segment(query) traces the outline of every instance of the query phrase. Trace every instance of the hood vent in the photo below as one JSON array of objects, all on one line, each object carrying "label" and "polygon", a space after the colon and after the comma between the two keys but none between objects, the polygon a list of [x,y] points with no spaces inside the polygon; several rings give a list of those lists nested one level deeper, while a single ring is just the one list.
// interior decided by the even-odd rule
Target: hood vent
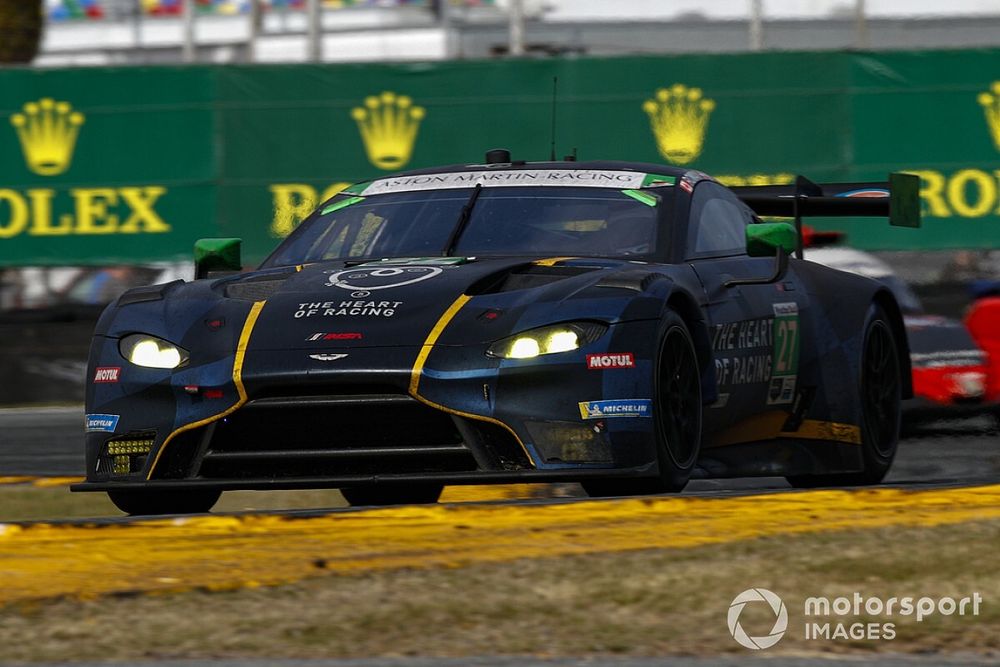
[{"label": "hood vent", "polygon": [[644,292],[657,280],[665,277],[661,274],[642,269],[635,269],[618,272],[604,278],[597,284],[597,287],[606,287],[633,290],[639,292]]},{"label": "hood vent", "polygon": [[127,291],[120,296],[117,302],[117,306],[122,306],[135,303],[154,301],[161,300],[167,292],[185,282],[181,280],[175,280],[168,283],[134,288]]},{"label": "hood vent", "polygon": [[269,276],[235,282],[226,285],[224,291],[225,297],[249,301],[258,301],[265,300],[275,293],[291,275],[284,275],[280,276]]},{"label": "hood vent", "polygon": [[533,264],[526,264],[492,275],[480,280],[469,288],[467,293],[471,295],[492,294],[517,290],[535,288],[550,284],[558,281],[591,272],[598,269],[594,267],[560,266],[545,266]]}]

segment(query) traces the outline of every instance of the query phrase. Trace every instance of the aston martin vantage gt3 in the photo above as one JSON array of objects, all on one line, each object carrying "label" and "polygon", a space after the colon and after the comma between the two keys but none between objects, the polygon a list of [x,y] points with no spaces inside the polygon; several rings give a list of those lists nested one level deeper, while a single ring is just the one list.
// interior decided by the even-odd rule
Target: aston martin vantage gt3
[{"label": "aston martin vantage gt3", "polygon": [[340,488],[352,505],[436,501],[444,484],[575,481],[594,496],[678,491],[693,477],[784,476],[798,486],[878,483],[887,472],[897,449],[901,399],[910,395],[910,357],[900,309],[890,290],[875,281],[800,259],[802,215],[882,216],[904,226],[919,223],[915,177],[893,174],[887,184],[814,184],[802,179],[788,186],[728,188],[701,172],[633,162],[513,162],[501,151],[486,162],[407,172],[354,185],[321,205],[254,271],[239,272],[238,239],[203,240],[195,247],[199,279],[132,289],[107,308],[97,325],[90,354],[86,414],[87,479],[73,490],[107,492],[120,509],[132,514],[206,512],[226,489]]}]

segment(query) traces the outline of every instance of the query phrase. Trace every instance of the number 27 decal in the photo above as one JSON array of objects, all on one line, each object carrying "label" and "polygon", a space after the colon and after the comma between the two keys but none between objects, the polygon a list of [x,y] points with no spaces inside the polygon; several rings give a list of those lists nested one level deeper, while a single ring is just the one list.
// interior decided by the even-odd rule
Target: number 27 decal
[{"label": "number 27 decal", "polygon": [[774,345],[771,378],[769,386],[767,405],[791,403],[794,398],[798,370],[799,350],[799,321],[797,303],[773,303],[775,319],[774,326]]}]

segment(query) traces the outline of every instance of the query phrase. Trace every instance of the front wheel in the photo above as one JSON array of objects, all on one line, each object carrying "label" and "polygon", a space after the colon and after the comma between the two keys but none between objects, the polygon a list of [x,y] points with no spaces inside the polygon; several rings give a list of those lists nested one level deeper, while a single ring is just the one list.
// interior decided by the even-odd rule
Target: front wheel
[{"label": "front wheel", "polygon": [[882,481],[891,466],[897,450],[901,427],[901,406],[902,380],[898,348],[891,324],[883,308],[873,303],[868,313],[864,334],[860,367],[861,444],[864,469],[858,472],[823,475],[788,476],[789,483],[798,488],[812,488],[822,486],[855,486],[876,484]]},{"label": "front wheel", "polygon": [[135,516],[140,515],[188,514],[209,512],[221,496],[221,491],[196,489],[192,490],[183,489],[159,490],[121,490],[107,491],[109,498],[116,507],[127,514]]},{"label": "front wheel", "polygon": [[443,490],[443,484],[407,484],[406,485],[359,487],[352,487],[340,489],[341,493],[351,506],[377,506],[411,504],[432,504],[437,502]]},{"label": "front wheel", "polygon": [[689,480],[700,450],[702,411],[701,375],[694,346],[686,324],[676,313],[670,312],[664,319],[654,381],[655,394],[653,415],[659,475],[651,478],[595,480],[581,484],[590,496],[630,495],[674,492],[682,490]]}]

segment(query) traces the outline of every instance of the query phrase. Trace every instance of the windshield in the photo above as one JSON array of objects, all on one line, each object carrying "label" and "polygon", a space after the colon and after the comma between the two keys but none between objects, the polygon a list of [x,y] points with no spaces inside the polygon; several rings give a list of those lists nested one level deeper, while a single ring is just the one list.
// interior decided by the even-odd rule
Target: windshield
[{"label": "windshield", "polygon": [[[653,254],[657,241],[657,210],[664,207],[663,199],[671,194],[671,188],[638,191],[588,187],[483,187],[474,201],[471,212],[449,254],[461,256],[556,255],[614,257],[636,257]],[[474,188],[439,190],[427,190],[358,197],[340,195],[302,223],[262,266],[279,266],[334,259],[369,259],[443,255],[462,217],[462,209],[473,199]]]}]

